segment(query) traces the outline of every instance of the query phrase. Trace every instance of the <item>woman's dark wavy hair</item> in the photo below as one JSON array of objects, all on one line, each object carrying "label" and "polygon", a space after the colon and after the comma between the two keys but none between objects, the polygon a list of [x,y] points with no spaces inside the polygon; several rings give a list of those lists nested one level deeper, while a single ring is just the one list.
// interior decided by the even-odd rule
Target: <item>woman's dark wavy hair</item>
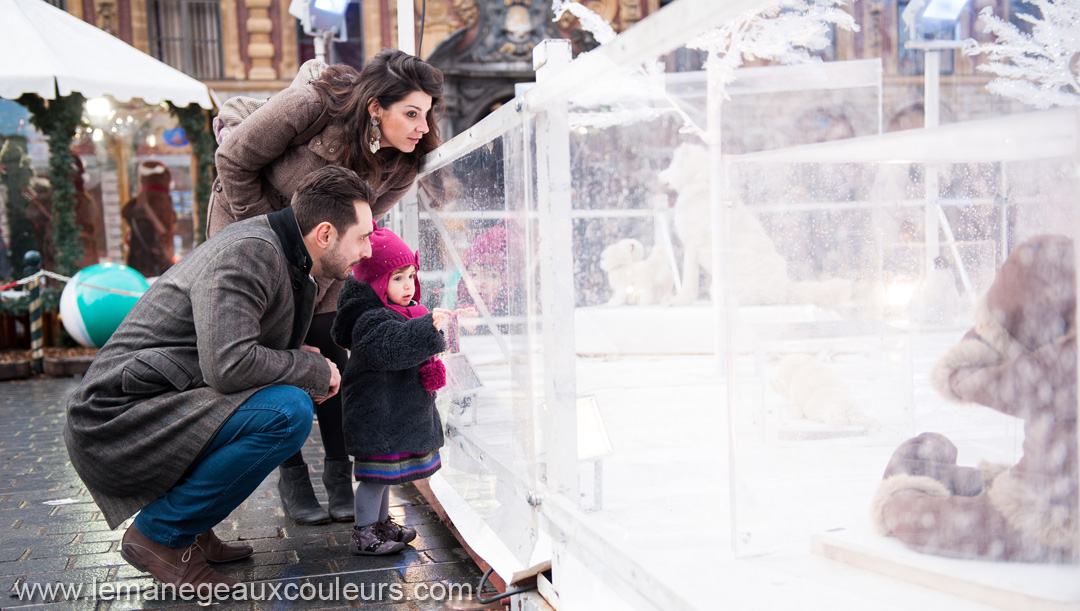
[{"label": "woman's dark wavy hair", "polygon": [[[443,109],[442,85],[444,76],[441,71],[422,60],[399,50],[385,49],[373,56],[360,73],[348,65],[329,66],[313,85],[321,94],[333,120],[340,122],[344,127],[344,141],[339,161],[344,167],[351,168],[377,188],[388,176],[407,167],[415,172],[425,155],[440,145],[438,121]],[[432,107],[427,117],[429,131],[422,138],[412,153],[405,153],[395,149],[384,149],[378,154],[371,153],[367,141],[371,125],[367,109],[371,100],[376,99],[383,108],[387,108],[415,91],[421,91],[432,97]]]}]

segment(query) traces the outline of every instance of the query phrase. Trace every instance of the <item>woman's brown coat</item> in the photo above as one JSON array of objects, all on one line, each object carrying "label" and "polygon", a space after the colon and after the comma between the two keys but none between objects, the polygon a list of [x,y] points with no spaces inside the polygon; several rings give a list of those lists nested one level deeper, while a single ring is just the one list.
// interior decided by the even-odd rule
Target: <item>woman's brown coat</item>
[{"label": "woman's brown coat", "polygon": [[[298,82],[271,97],[265,104],[230,128],[216,154],[218,178],[213,186],[207,219],[207,236],[211,237],[232,222],[279,210],[289,206],[296,187],[310,172],[338,162],[345,136],[341,121],[330,120],[321,131],[301,144],[293,143],[320,119],[324,108],[320,95],[313,86],[301,77],[306,74],[311,81],[318,72],[309,61],[303,66]],[[374,220],[380,219],[402,198],[415,180],[416,170],[404,170],[392,173],[381,185],[372,185],[378,197],[370,203]],[[335,311],[342,282],[320,279],[320,293],[316,308],[316,314]],[[350,168],[362,175],[361,168]]]}]

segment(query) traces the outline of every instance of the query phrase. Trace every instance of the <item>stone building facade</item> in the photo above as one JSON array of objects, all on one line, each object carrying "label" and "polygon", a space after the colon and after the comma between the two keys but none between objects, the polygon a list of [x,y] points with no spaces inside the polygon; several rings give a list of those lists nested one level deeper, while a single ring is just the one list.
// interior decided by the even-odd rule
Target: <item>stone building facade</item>
[{"label": "stone building facade", "polygon": [[[290,0],[50,0],[74,15],[113,34],[136,47],[208,83],[223,99],[235,95],[267,95],[287,86],[302,62],[313,55],[311,41],[288,13]],[[448,134],[460,133],[513,96],[514,84],[533,80],[530,51],[540,39],[553,36],[570,38],[578,52],[591,48],[596,42],[578,29],[576,20],[568,15],[556,23],[551,21],[551,0],[426,0],[420,55],[442,69],[447,74]],[[856,0],[846,7],[860,26],[859,32],[837,31],[833,46],[823,54],[826,59],[844,60],[881,57],[883,70],[883,127],[887,131],[922,125],[922,52],[904,48],[906,35],[899,18],[909,0]],[[989,78],[975,69],[977,60],[949,50],[943,60],[941,122],[994,115],[1015,103],[989,95],[984,88]],[[363,61],[383,47],[397,47],[397,0],[353,0],[348,13],[350,42],[336,43],[330,59],[361,66]],[[583,4],[611,23],[618,33],[669,3],[661,0],[583,0]],[[997,15],[1012,17],[1031,8],[1022,0],[972,0],[960,18],[960,37],[983,37],[975,23],[978,11],[991,5]],[[420,24],[422,0],[414,0],[414,22]]]}]

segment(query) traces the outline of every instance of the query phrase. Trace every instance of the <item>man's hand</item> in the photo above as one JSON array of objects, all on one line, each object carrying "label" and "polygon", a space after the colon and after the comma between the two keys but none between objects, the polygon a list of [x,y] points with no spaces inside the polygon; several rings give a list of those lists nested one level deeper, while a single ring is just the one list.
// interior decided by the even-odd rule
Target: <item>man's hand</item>
[{"label": "man's hand", "polygon": [[[314,403],[319,404],[336,395],[339,389],[341,380],[340,373],[336,365],[328,358],[324,357],[331,371],[331,379],[328,393],[325,398],[313,398]],[[322,355],[320,349],[316,347],[308,345],[301,345],[300,349]]]},{"label": "man's hand", "polygon": [[326,400],[334,396],[338,393],[340,387],[341,379],[340,373],[335,363],[326,357],[326,361],[331,371],[331,378],[328,393],[326,397],[313,399],[314,402],[320,404]]}]

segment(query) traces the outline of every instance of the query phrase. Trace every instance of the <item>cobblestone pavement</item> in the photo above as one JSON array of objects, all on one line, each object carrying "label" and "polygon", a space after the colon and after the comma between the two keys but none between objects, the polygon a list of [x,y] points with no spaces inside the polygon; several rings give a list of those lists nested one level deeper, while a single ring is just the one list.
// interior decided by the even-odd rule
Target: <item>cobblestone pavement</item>
[{"label": "cobblestone pavement", "polygon": [[[23,609],[122,611],[133,609],[198,609],[197,599],[177,597],[164,601],[153,579],[124,562],[116,549],[127,523],[110,531],[70,464],[62,437],[65,401],[79,381],[74,378],[0,382],[0,566],[0,610]],[[265,600],[233,601],[212,605],[222,609],[299,609],[310,610],[358,608],[382,611],[473,610],[503,607],[478,603],[471,597],[482,574],[423,498],[410,486],[392,487],[391,512],[397,521],[415,527],[420,535],[403,554],[382,557],[352,556],[347,549],[352,523],[335,523],[319,526],[298,526],[284,516],[278,504],[275,472],[215,530],[224,541],[243,540],[256,549],[252,558],[214,567],[232,577],[252,584],[252,594]],[[304,452],[320,499],[325,505],[326,497],[321,485],[321,452],[314,429]],[[76,596],[73,590],[44,597],[40,588],[28,595],[28,589],[54,584],[82,588]],[[447,597],[454,590],[467,596]]]}]

